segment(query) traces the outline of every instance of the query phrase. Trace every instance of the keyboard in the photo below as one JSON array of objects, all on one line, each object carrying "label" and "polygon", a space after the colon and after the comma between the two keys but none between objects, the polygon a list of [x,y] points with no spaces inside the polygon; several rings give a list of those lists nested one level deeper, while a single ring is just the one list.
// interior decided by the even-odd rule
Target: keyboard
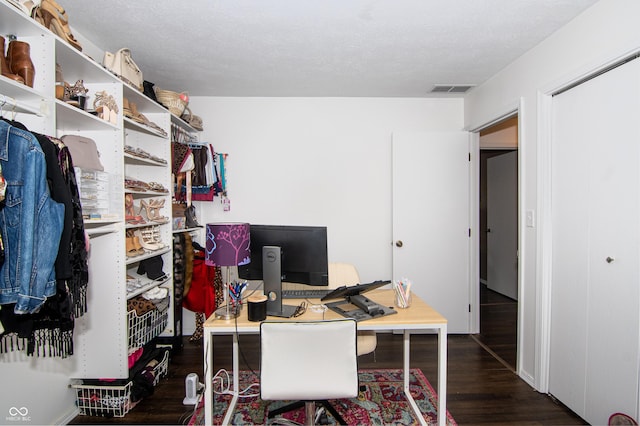
[{"label": "keyboard", "polygon": [[286,290],[282,289],[281,295],[283,299],[303,299],[307,298],[312,299],[319,299],[323,297],[333,290],[315,289],[293,290],[290,289]]}]

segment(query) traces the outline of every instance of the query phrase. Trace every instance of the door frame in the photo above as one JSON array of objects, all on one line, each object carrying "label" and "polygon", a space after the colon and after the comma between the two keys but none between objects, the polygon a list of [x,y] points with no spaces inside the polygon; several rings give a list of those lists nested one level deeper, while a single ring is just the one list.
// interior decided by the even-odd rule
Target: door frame
[{"label": "door frame", "polygon": [[518,119],[518,210],[517,214],[518,232],[518,281],[517,285],[519,297],[518,296],[517,341],[516,372],[521,378],[523,373],[520,368],[522,355],[521,351],[523,335],[522,329],[523,325],[523,313],[524,293],[521,286],[524,281],[524,273],[521,261],[524,257],[524,242],[522,224],[523,224],[524,200],[523,176],[525,176],[525,165],[522,159],[522,151],[525,146],[523,135],[524,98],[520,97],[515,104],[508,105],[501,111],[495,114],[493,119],[466,130],[472,134],[472,158],[475,158],[475,168],[473,168],[471,188],[476,188],[472,195],[471,210],[473,228],[478,231],[474,233],[476,237],[472,244],[471,260],[473,264],[471,269],[476,271],[475,290],[471,298],[471,308],[473,313],[471,331],[478,334],[480,330],[479,270],[480,254],[479,239],[479,200],[480,184],[479,161],[480,154],[479,137],[479,132],[516,115]]}]

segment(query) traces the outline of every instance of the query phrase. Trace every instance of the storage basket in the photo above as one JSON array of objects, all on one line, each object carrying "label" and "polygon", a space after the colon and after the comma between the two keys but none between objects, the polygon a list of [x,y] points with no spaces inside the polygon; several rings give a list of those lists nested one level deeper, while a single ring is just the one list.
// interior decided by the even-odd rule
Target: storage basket
[{"label": "storage basket", "polygon": [[168,322],[168,316],[169,298],[167,297],[161,302],[156,304],[156,308],[142,314],[138,315],[135,310],[129,311],[127,316],[128,318],[128,324],[129,336],[128,347],[131,348],[141,347],[162,333],[166,327]]},{"label": "storage basket", "polygon": [[170,112],[178,117],[182,115],[188,103],[182,99],[181,100],[181,95],[186,95],[186,93],[179,93],[158,88],[155,89],[157,100],[159,102],[169,109]]},{"label": "storage basket", "polygon": [[[103,385],[81,384],[73,384],[70,386],[76,390],[76,400],[80,415],[84,415],[110,417],[124,417],[138,402],[131,402],[131,392],[134,381],[129,381],[123,385]],[[161,378],[165,377],[168,371],[169,355],[169,351],[165,351],[163,358],[154,368],[154,378],[153,385],[156,386]]]}]

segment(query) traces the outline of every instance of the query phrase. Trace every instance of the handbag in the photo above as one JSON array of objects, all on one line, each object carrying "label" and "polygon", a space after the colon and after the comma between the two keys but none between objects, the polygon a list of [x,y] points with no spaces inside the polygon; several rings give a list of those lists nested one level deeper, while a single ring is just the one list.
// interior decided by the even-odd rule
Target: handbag
[{"label": "handbag", "polygon": [[157,103],[159,103],[156,96],[154,85],[154,83],[144,80],[143,83],[143,93],[150,99]]},{"label": "handbag", "polygon": [[80,135],[65,135],[60,138],[70,152],[74,166],[83,169],[102,171],[104,171],[104,168],[100,160],[100,156],[96,144],[94,140]]},{"label": "handbag", "polygon": [[132,59],[131,52],[128,48],[123,48],[114,53],[116,54],[106,51],[103,58],[103,66],[124,81],[141,91],[143,90],[143,84],[144,80],[142,71]]}]

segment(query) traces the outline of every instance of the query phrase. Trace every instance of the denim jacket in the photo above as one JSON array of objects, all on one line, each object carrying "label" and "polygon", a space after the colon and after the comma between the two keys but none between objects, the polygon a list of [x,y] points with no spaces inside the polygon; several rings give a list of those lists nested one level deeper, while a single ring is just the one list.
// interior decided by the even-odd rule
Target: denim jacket
[{"label": "denim jacket", "polygon": [[0,211],[0,229],[5,247],[5,260],[0,270],[0,304],[16,303],[14,310],[16,314],[35,313],[41,308],[47,297],[53,296],[56,291],[56,281],[54,263],[57,256],[63,225],[64,205],[57,203],[51,199],[46,178],[46,163],[44,154],[35,136],[29,132],[12,126],[0,119],[0,163],[7,185],[4,205]]}]

